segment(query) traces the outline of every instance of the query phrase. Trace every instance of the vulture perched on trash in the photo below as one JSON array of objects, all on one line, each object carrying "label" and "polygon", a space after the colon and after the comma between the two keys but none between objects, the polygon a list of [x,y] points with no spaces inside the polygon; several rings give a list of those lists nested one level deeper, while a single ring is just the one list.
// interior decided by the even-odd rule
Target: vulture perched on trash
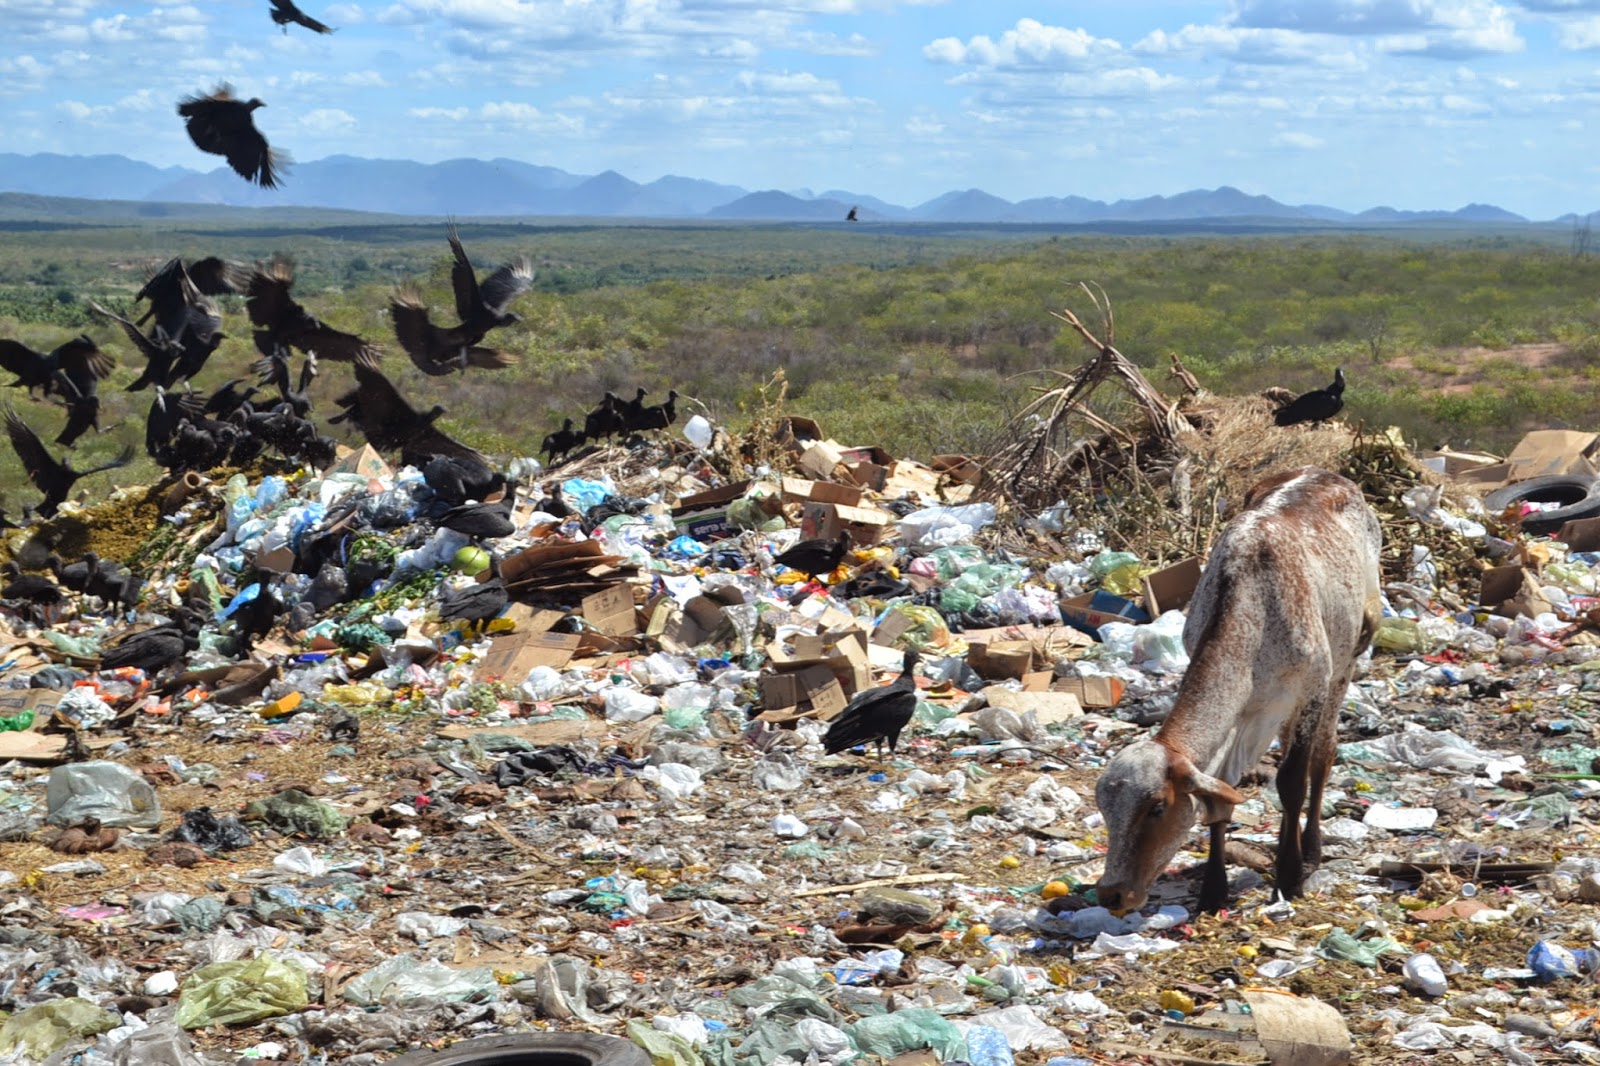
[{"label": "vulture perched on trash", "polygon": [[914,650],[907,650],[904,655],[901,675],[891,684],[858,692],[839,715],[831,721],[823,740],[825,751],[830,755],[872,742],[877,742],[880,763],[884,761],[884,745],[886,740],[889,753],[895,753],[899,735],[913,717],[917,705],[914,671],[920,655]]},{"label": "vulture perched on trash", "polygon": [[224,82],[210,94],[185,97],[177,106],[178,114],[185,119],[187,132],[196,147],[207,153],[224,156],[232,169],[242,177],[265,188],[275,188],[278,182],[278,172],[287,162],[281,154],[271,149],[266,139],[253,124],[253,111],[266,105],[258,98],[242,101],[233,97],[231,87]]},{"label": "vulture perched on trash", "polygon": [[622,413],[624,402],[612,392],[607,391],[599,404],[586,414],[583,435],[586,440],[597,441],[611,436],[623,428],[623,418]]},{"label": "vulture perched on trash", "polygon": [[441,620],[458,620],[474,623],[485,622],[498,616],[507,607],[509,600],[507,590],[499,578],[493,578],[487,581],[445,591],[441,594],[437,603],[437,613]]},{"label": "vulture perched on trash", "polygon": [[632,432],[662,431],[671,426],[676,420],[675,406],[678,395],[675,389],[669,391],[668,398],[663,404],[646,407],[640,412],[639,417],[628,425],[627,429]]},{"label": "vulture perched on trash", "polygon": [[31,482],[46,495],[37,510],[42,517],[51,518],[67,497],[76,481],[84,476],[127,465],[133,458],[133,447],[127,446],[115,460],[80,472],[69,464],[50,455],[38,435],[9,407],[4,411],[7,434]]},{"label": "vulture perched on trash", "polygon": [[281,27],[286,36],[289,24],[298,24],[319,34],[329,34],[334,32],[333,28],[307,15],[291,0],[270,0],[272,7],[270,15],[273,22]]},{"label": "vulture perched on trash", "polygon": [[177,623],[168,623],[130,635],[117,642],[115,646],[103,650],[100,657],[99,670],[105,671],[128,667],[138,668],[148,674],[156,673],[182,658],[188,649],[189,639]]},{"label": "vulture perched on trash", "polygon": [[1345,387],[1345,379],[1342,367],[1336,369],[1333,383],[1326,387],[1305,393],[1275,412],[1273,421],[1281,427],[1311,422],[1322,423],[1335,417],[1342,409],[1344,401],[1342,397]]},{"label": "vulture perched on trash", "polygon": [[835,539],[820,539],[802,540],[774,558],[775,562],[805,574],[810,578],[825,577],[833,572],[839,565],[850,546],[851,538],[848,530],[842,530]]},{"label": "vulture perched on trash", "polygon": [[466,456],[438,455],[428,460],[421,468],[424,479],[436,496],[453,506],[463,504],[470,500],[482,500],[507,486],[507,479],[483,462]]},{"label": "vulture perched on trash", "polygon": [[515,480],[507,483],[504,498],[492,503],[465,503],[452,507],[437,520],[437,525],[471,537],[492,539],[508,536],[515,532],[516,527],[512,518],[517,498],[518,486]]}]

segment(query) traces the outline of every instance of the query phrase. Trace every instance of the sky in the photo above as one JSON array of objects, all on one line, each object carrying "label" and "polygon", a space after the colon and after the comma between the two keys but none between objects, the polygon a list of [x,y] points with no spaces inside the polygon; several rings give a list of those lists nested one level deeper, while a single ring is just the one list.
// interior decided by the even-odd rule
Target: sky
[{"label": "sky", "polygon": [[1060,2],[880,0],[299,0],[306,12],[338,28],[330,37],[273,25],[266,0],[201,0],[167,5],[96,0],[0,0],[0,152],[119,153],[148,162],[208,171],[221,162],[191,146],[173,109],[178,99],[225,82],[268,103],[255,119],[270,141],[303,162],[335,154],[421,160],[506,157],[591,175],[611,168],[643,183],[670,173],[759,189],[847,190],[910,206],[953,189],[979,188],[1010,200],[1071,194],[1110,201],[1228,185],[1290,203],[1421,209],[1489,202],[1535,219],[1600,209],[1600,0],[1280,0]]}]

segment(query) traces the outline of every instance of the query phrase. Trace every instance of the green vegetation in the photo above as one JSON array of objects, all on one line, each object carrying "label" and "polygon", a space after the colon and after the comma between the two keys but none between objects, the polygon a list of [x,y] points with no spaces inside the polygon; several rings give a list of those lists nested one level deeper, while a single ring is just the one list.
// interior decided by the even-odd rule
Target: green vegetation
[{"label": "green vegetation", "polygon": [[[781,369],[790,383],[790,404],[846,443],[877,443],[905,456],[984,448],[1042,378],[1034,372],[1073,365],[1087,354],[1048,312],[1078,300],[1077,281],[1096,280],[1114,300],[1118,347],[1165,389],[1168,353],[1176,353],[1209,389],[1228,394],[1325,384],[1337,364],[1350,376],[1346,415],[1373,425],[1397,424],[1418,444],[1504,448],[1530,427],[1588,426],[1600,399],[1600,259],[1577,259],[1551,240],[1453,236],[1045,237],[972,230],[930,231],[787,227],[464,224],[462,239],[481,268],[525,251],[535,259],[539,281],[516,307],[525,321],[495,338],[522,361],[511,371],[428,380],[413,370],[391,336],[384,307],[397,282],[415,285],[443,320],[452,314],[443,226],[405,222],[241,228],[199,221],[157,228],[142,219],[127,226],[16,224],[0,251],[0,333],[45,349],[84,329],[122,360],[103,397],[105,434],[79,446],[84,466],[139,438],[149,397],[120,391],[138,372],[124,338],[87,315],[88,298],[125,308],[148,269],[172,254],[253,259],[288,251],[300,265],[296,295],[323,319],[386,344],[388,371],[419,404],[444,403],[446,429],[490,451],[531,451],[564,414],[579,415],[607,389],[681,390],[680,412],[701,410],[736,425],[754,387]],[[239,297],[224,300],[229,338],[196,386],[204,390],[246,373],[254,354]],[[346,369],[326,362],[314,392],[325,415],[348,380]],[[63,416],[13,391],[9,398],[49,439]],[[2,452],[0,486],[17,486],[14,458]]]}]

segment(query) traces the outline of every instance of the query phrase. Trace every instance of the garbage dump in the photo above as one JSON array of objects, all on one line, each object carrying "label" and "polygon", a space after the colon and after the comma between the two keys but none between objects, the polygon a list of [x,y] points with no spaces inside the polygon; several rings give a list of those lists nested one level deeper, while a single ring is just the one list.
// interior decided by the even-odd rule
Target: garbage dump
[{"label": "garbage dump", "polygon": [[[1516,527],[1539,500],[1482,508],[1450,457],[1413,457],[1395,437],[1302,426],[1257,477],[1315,458],[1364,487],[1385,528],[1381,617],[1340,711],[1338,757],[1322,805],[1322,860],[1292,902],[1273,897],[1274,748],[1226,823],[1227,904],[1215,915],[1197,909],[1201,826],[1138,911],[1116,915],[1095,898],[1107,842],[1094,784],[1111,757],[1163,719],[1188,665],[1183,613],[1205,562],[1166,517],[1141,546],[1136,499],[1110,491],[1121,456],[1107,443],[1096,492],[1047,468],[1084,460],[1055,450],[916,463],[828,439],[814,423],[788,415],[735,440],[702,416],[688,437],[595,448],[548,468],[518,459],[527,490],[505,504],[503,536],[454,531],[427,474],[365,447],[324,465],[238,473],[136,491],[11,535],[4,551],[29,573],[91,550],[141,579],[132,601],[73,590],[47,610],[7,591],[0,676],[0,1062],[81,1064],[374,1063],[480,1036],[578,1030],[627,1038],[660,1066],[765,1066],[884,1059],[901,1063],[1414,1062],[1440,1054],[1516,1062],[1595,1062],[1600,870],[1590,835],[1600,802],[1594,703],[1600,688],[1600,531],[1579,518],[1546,536]],[[826,753],[853,702],[894,685],[895,731]],[[1197,397],[1182,417],[1222,434],[1230,419],[1260,440],[1271,409]],[[1248,483],[1209,502],[1226,518]]]}]

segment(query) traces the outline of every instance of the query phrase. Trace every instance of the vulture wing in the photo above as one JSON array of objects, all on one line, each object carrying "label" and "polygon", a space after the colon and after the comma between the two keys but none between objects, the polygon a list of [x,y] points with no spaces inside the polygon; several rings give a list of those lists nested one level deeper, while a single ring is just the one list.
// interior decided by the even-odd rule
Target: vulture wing
[{"label": "vulture wing", "polygon": [[533,279],[532,263],[525,255],[510,263],[503,265],[491,274],[483,283],[480,290],[481,302],[498,316],[503,315],[511,300],[531,287]]},{"label": "vulture wing", "polygon": [[451,276],[458,316],[464,321],[470,321],[478,311],[481,301],[476,275],[461,243],[453,221],[449,227],[449,241],[454,259]]},{"label": "vulture wing", "polygon": [[0,367],[18,377],[17,384],[31,387],[49,382],[50,370],[45,356],[20,342],[8,339],[0,339]]}]

